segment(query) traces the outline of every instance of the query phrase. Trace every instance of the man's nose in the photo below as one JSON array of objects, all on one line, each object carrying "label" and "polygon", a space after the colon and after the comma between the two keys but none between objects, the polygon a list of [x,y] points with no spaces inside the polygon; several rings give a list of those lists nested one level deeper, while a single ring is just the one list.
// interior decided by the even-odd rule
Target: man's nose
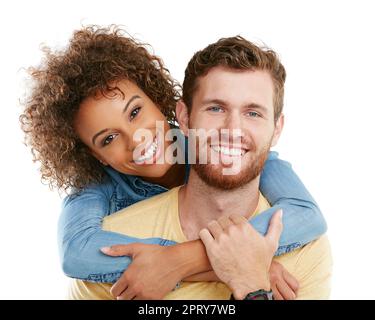
[{"label": "man's nose", "polygon": [[225,128],[232,130],[235,129],[241,129],[242,121],[241,116],[239,112],[229,112],[225,122]]}]

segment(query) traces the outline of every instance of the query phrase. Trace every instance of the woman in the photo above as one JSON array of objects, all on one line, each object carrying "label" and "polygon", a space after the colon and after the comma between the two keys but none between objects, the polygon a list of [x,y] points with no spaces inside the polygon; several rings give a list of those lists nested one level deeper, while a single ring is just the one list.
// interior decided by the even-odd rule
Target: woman
[{"label": "woman", "polygon": [[[138,239],[101,230],[101,224],[104,217],[132,204],[182,184],[186,181],[188,168],[183,164],[140,164],[133,160],[133,150],[139,145],[133,139],[135,131],[141,127],[155,132],[155,121],[162,121],[166,130],[177,123],[174,116],[175,103],[179,98],[178,87],[159,58],[149,53],[144,45],[125,35],[117,27],[109,28],[88,27],[74,33],[67,48],[59,52],[51,53],[47,48],[45,59],[39,67],[31,70],[35,85],[20,118],[27,142],[32,150],[35,161],[40,161],[42,178],[52,186],[72,192],[64,201],[59,224],[59,245],[63,271],[70,277],[97,282],[116,282],[132,261],[128,258],[112,258],[101,253],[101,248],[117,244],[141,243],[165,246],[175,244],[167,239]],[[249,222],[261,233],[265,235],[270,217],[279,207],[284,211],[284,228],[277,255],[293,250],[317,238],[326,231],[326,224],[316,203],[287,163],[278,159],[276,152],[270,154],[261,177],[261,191],[273,206]],[[146,271],[155,275],[155,280],[159,273],[173,267],[173,257],[151,255],[148,262],[152,267]],[[289,296],[287,286],[296,287],[287,281],[276,291],[276,298]],[[168,286],[156,281],[149,286],[160,287],[161,298],[167,291]],[[199,254],[191,250],[185,250],[193,256]],[[199,276],[188,280],[208,279]],[[171,143],[160,137],[166,146]],[[133,256],[133,265],[138,260]],[[119,295],[123,288],[117,289]]]}]

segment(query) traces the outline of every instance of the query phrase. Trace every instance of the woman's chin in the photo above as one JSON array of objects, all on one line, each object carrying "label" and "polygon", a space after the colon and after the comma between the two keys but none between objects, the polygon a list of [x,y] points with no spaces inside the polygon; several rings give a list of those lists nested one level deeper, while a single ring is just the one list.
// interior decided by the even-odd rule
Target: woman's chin
[{"label": "woman's chin", "polygon": [[171,167],[172,165],[166,163],[162,164],[157,164],[153,163],[153,164],[132,165],[132,170],[121,168],[113,168],[120,172],[124,174],[138,176],[146,178],[160,178],[164,176],[168,171]]},{"label": "woman's chin", "polygon": [[164,176],[168,171],[171,167],[171,165],[166,163],[162,164],[153,164],[146,167],[143,169],[147,169],[145,170],[143,170],[143,174],[140,174],[138,175],[146,177],[151,178],[160,178]]}]

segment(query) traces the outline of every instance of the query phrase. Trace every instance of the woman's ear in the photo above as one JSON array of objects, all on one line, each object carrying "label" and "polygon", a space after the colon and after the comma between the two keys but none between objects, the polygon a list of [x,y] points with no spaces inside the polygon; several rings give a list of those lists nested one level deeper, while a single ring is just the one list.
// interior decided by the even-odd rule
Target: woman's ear
[{"label": "woman's ear", "polygon": [[272,140],[272,147],[276,145],[278,141],[282,131],[284,124],[284,114],[282,114],[278,117],[280,118],[276,121],[275,128]]},{"label": "woman's ear", "polygon": [[184,100],[179,100],[176,105],[176,117],[179,124],[180,129],[182,130],[185,136],[188,136],[188,129],[189,116],[188,109],[186,105],[183,101]]},{"label": "woman's ear", "polygon": [[108,163],[98,154],[94,151],[92,150],[90,150],[90,152],[92,155],[93,156],[103,165],[106,166],[108,166]]}]

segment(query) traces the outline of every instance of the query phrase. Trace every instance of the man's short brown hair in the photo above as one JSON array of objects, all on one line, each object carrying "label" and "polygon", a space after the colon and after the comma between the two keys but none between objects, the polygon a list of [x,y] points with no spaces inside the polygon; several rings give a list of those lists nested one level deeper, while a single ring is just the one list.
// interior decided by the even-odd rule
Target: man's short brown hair
[{"label": "man's short brown hair", "polygon": [[213,68],[218,66],[222,66],[238,70],[264,70],[269,71],[274,83],[274,116],[275,122],[279,117],[283,108],[284,86],[286,76],[286,72],[276,53],[268,48],[258,46],[252,43],[240,36],[223,38],[212,44],[211,44],[204,49],[195,53],[188,65],[185,71],[185,76],[183,84],[183,100],[187,106],[190,113],[193,102],[193,97],[198,87],[198,78],[204,76]]}]

